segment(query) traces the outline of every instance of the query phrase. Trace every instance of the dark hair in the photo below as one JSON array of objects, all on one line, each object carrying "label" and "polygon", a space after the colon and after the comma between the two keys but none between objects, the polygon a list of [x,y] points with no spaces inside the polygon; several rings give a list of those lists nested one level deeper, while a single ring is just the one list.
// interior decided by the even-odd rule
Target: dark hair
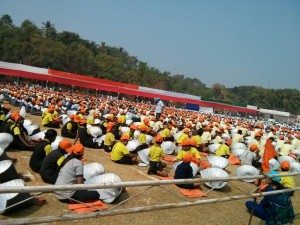
[{"label": "dark hair", "polygon": [[45,133],[45,139],[51,139],[49,140],[55,139],[57,135],[57,131],[53,129],[48,129]]}]

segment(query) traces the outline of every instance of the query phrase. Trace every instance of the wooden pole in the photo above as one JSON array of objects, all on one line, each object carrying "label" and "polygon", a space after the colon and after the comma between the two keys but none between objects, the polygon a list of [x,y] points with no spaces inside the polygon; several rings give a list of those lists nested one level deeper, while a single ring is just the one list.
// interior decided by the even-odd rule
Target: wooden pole
[{"label": "wooden pole", "polygon": [[[63,185],[41,186],[26,186],[22,187],[10,186],[6,186],[0,187],[0,193],[21,193],[44,192],[51,192],[58,191],[77,190],[97,189],[118,188],[127,187],[146,186],[165,185],[176,184],[180,184],[206,182],[223,181],[228,182],[226,181],[238,180],[257,179],[261,179],[267,177],[264,175],[258,175],[256,176],[230,177],[222,178],[204,178],[188,179],[166,180],[158,180],[136,181],[122,182],[110,183],[94,184],[88,185],[84,184],[68,185]],[[293,176],[300,175],[300,171],[299,173],[293,173],[282,175],[282,174],[269,176],[270,178],[274,177]]]},{"label": "wooden pole", "polygon": [[13,219],[5,220],[1,220],[1,225],[11,225],[36,224],[56,222],[63,221],[83,219],[96,218],[107,216],[119,215],[135,213],[146,212],[156,210],[161,210],[177,208],[207,204],[224,202],[244,199],[271,195],[300,190],[300,187],[296,187],[298,188],[272,191],[268,192],[243,195],[231,196],[219,198],[202,200],[198,200],[193,202],[187,202],[173,203],[158,205],[139,207],[125,209],[109,210],[85,214],[67,214],[60,216],[52,216],[31,218]]}]

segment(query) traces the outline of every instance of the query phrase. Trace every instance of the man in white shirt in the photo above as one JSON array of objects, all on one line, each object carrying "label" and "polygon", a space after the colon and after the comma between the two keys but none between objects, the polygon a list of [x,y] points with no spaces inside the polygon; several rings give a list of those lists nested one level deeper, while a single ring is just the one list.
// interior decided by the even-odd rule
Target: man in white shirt
[{"label": "man in white shirt", "polygon": [[158,121],[162,113],[164,108],[164,104],[163,103],[160,99],[161,98],[156,98],[154,99],[156,103],[155,114],[156,112],[156,120]]}]

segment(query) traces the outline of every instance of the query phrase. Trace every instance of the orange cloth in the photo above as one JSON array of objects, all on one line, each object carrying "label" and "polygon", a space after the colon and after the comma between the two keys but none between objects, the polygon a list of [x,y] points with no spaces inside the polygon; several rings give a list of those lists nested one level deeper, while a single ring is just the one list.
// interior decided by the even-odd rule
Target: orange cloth
[{"label": "orange cloth", "polygon": [[203,170],[212,166],[211,165],[210,163],[206,161],[202,161],[201,164],[202,171]]},{"label": "orange cloth", "polygon": [[228,159],[230,163],[230,165],[240,165],[240,161],[238,157],[233,154],[230,154],[230,157]]},{"label": "orange cloth", "polygon": [[177,161],[176,158],[168,155],[167,155],[163,158],[165,161],[172,162],[176,162]]},{"label": "orange cloth", "polygon": [[191,198],[206,197],[207,197],[209,196],[201,191],[202,190],[196,189],[186,189],[180,188],[180,192],[184,195]]},{"label": "orange cloth", "polygon": [[262,160],[262,168],[264,173],[268,173],[270,172],[269,161],[270,160],[275,157],[277,156],[277,154],[270,140],[268,138],[265,145],[265,149]]},{"label": "orange cloth", "polygon": [[[87,213],[96,211],[97,209],[100,210],[105,210],[109,208],[103,203],[99,200],[97,200],[97,201],[89,203],[83,204],[68,204],[68,208],[71,210],[73,210],[78,213]],[[94,207],[95,208],[88,207],[87,205]]]},{"label": "orange cloth", "polygon": [[[261,181],[259,190],[262,191],[264,191],[268,185],[269,184],[266,184],[264,179],[262,180]],[[255,180],[254,183],[257,187],[259,184],[259,180]]]}]

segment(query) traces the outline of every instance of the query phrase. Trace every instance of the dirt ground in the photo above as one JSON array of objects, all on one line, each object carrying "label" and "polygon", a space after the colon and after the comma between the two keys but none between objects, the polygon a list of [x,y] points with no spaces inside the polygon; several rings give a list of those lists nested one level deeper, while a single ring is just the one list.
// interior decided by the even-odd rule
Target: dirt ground
[{"label": "dirt ground", "polygon": [[[124,225],[135,224],[160,224],[169,225],[173,224],[232,225],[248,224],[250,216],[244,204],[246,200],[237,200],[235,201],[186,207],[175,209],[169,209],[156,211],[113,216],[109,216],[91,219],[61,222],[55,222],[51,224],[87,224],[91,225],[96,224],[120,224]],[[133,198],[127,202],[114,208],[115,209],[121,209],[171,203],[177,203],[185,201],[194,201],[199,199],[188,198],[183,196],[175,185],[165,185],[161,188],[156,186]],[[85,158],[87,163],[98,162],[104,166],[106,172],[111,172],[117,174],[124,181],[137,181],[159,179],[156,175],[151,176],[147,175],[147,168],[136,165],[129,166],[116,164],[112,162],[107,154],[102,150],[89,149],[87,148],[85,152]],[[58,201],[52,193],[45,193],[41,195],[47,200],[47,204],[43,206],[34,206],[4,215],[0,215],[0,223],[7,219],[13,219],[30,218],[46,216],[60,216],[64,214],[73,214],[73,211],[68,210],[67,205]],[[237,181],[230,181],[223,189],[210,191],[207,198],[203,197],[200,199],[210,199],[235,195],[241,195],[249,192],[255,189],[254,184]],[[32,174],[34,180],[26,183],[27,186],[45,185],[37,173],[35,173],[29,168],[28,162],[32,152],[27,151],[8,151],[7,154],[11,157],[19,159],[15,166],[18,172],[27,173]],[[128,187],[126,192],[121,194],[117,200],[112,204],[106,204],[109,208],[149,187]],[[300,193],[295,193],[292,199],[296,216],[295,224],[300,224]],[[34,123],[41,124],[41,118],[27,114],[25,119],[30,119]],[[230,165],[226,169],[230,174],[230,176],[235,176],[234,170],[239,167]],[[253,217],[251,224],[255,225],[264,224],[260,219]],[[171,177],[175,174],[171,163],[168,163],[167,169]],[[202,187],[203,193],[211,190],[203,184]],[[299,178],[295,176],[296,185],[299,186]],[[57,129],[59,136],[61,131]],[[46,129],[41,126],[42,130]]]}]

